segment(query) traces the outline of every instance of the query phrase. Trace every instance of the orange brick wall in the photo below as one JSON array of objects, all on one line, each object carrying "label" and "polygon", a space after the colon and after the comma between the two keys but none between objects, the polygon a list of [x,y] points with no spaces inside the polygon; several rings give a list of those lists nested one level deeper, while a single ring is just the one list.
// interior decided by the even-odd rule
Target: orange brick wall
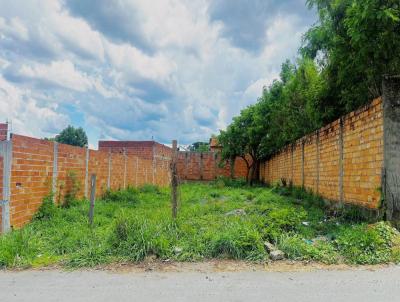
[{"label": "orange brick wall", "polygon": [[[267,161],[261,164],[260,173],[260,178],[268,183],[277,183],[283,178],[297,186],[302,186],[332,201],[341,201],[371,208],[377,208],[380,204],[381,171],[383,166],[383,112],[382,99],[378,98],[368,105],[353,112],[313,133],[306,136],[273,156]],[[343,171],[341,177],[341,166]]]},{"label": "orange brick wall", "polygon": [[[0,199],[3,199],[3,158],[4,157],[0,156]],[[2,208],[0,205],[0,229],[1,231],[2,219]]]},{"label": "orange brick wall", "polygon": [[44,197],[51,192],[52,185],[53,163],[53,142],[23,136],[13,135],[12,140],[12,165],[11,169],[10,198],[10,216],[11,226],[15,227],[19,227],[29,221],[40,206]]},{"label": "orange brick wall", "polygon": [[[200,180],[209,181],[213,180],[220,176],[230,177],[230,163],[227,161],[221,165],[220,162],[220,154],[218,150],[217,151],[203,152],[196,152],[184,151],[178,152],[177,169],[179,178],[182,180],[196,181]],[[244,160],[238,157],[235,161],[234,166],[234,178],[245,178],[247,174],[247,166]]]},{"label": "orange brick wall", "polygon": [[6,123],[0,123],[0,141],[3,141],[7,139],[8,129],[8,124]]},{"label": "orange brick wall", "polygon": [[379,203],[381,194],[378,189],[381,185],[381,179],[383,156],[383,120],[382,105],[380,100],[375,102],[375,105],[351,114],[346,117],[344,121],[344,157],[343,161],[344,171],[344,199],[367,207],[370,207]]},{"label": "orange brick wall", "polygon": [[[135,155],[132,149],[127,151],[114,149],[110,151],[96,151],[57,143],[57,176],[54,196],[56,202],[62,203],[66,194],[76,185],[78,189],[77,196],[81,198],[85,197],[85,187],[90,194],[90,178],[92,174],[96,174],[96,193],[97,197],[101,196],[107,189],[110,181],[110,188],[114,190],[130,186],[139,186],[150,183],[162,186],[168,186],[170,178],[169,172],[170,158],[168,152],[168,147],[162,146],[155,148],[156,152],[154,159],[145,158]],[[12,159],[10,193],[10,221],[12,227],[20,227],[29,221],[40,206],[44,197],[48,196],[52,191],[53,186],[54,142],[18,135],[12,135]],[[1,172],[4,167],[0,161]],[[87,151],[90,157],[87,163]],[[89,167],[86,174],[86,166]]]}]

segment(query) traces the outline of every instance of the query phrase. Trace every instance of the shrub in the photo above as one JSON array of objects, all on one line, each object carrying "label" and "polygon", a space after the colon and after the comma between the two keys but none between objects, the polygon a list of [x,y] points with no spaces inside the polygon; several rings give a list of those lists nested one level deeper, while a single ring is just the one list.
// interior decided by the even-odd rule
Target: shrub
[{"label": "shrub", "polygon": [[294,235],[285,234],[280,236],[277,243],[279,248],[286,254],[289,259],[298,260],[310,260],[319,261],[328,264],[338,263],[339,259],[339,255],[332,245],[328,242],[318,241],[314,243],[310,243],[310,241],[305,240],[299,236],[294,234]]},{"label": "shrub", "polygon": [[129,187],[127,189],[114,191],[110,190],[108,190],[103,194],[102,199],[109,202],[115,202],[132,203],[136,203],[138,200],[138,192],[135,188]]},{"label": "shrub", "polygon": [[38,210],[34,216],[34,219],[39,220],[43,220],[52,218],[55,214],[57,210],[57,206],[54,204],[53,199],[53,194],[50,194],[44,198],[42,203]]},{"label": "shrub", "polygon": [[17,230],[5,235],[0,236],[0,267],[28,267],[33,261],[37,256],[39,249],[36,240],[34,240],[30,229],[26,228],[26,229]]},{"label": "shrub", "polygon": [[166,222],[162,222],[158,220],[154,220],[148,219],[134,215],[128,215],[122,212],[117,217],[112,231],[111,244],[116,249],[119,254],[128,258],[133,261],[138,261],[142,260],[149,255],[155,255],[161,257],[170,254],[170,250],[171,248],[162,231]]},{"label": "shrub", "polygon": [[242,259],[257,261],[266,259],[267,255],[265,251],[261,234],[252,226],[244,221],[237,220],[235,223],[228,223],[223,230],[216,232],[211,236],[209,244],[209,256],[221,258]]},{"label": "shrub", "polygon": [[161,192],[159,188],[155,185],[150,184],[146,184],[141,187],[140,188],[140,192],[145,193],[160,194]]},{"label": "shrub", "polygon": [[72,170],[67,172],[66,185],[66,191],[62,205],[64,207],[70,207],[73,202],[77,199],[77,195],[81,188],[81,185],[79,180],[75,171]]},{"label": "shrub", "polygon": [[301,222],[304,221],[307,216],[307,214],[303,208],[297,208],[281,206],[283,207],[272,209],[268,212],[266,214],[264,219],[265,223],[264,227],[262,231],[265,238],[269,240],[275,241],[281,234],[285,232],[289,232],[298,230],[301,226]]},{"label": "shrub", "polygon": [[390,225],[384,222],[380,222],[374,225],[357,225],[350,228],[343,228],[337,237],[336,242],[339,252],[345,257],[345,261],[354,264],[370,264],[385,263],[391,261],[392,251],[391,247],[392,247],[394,236],[395,236],[394,231]]},{"label": "shrub", "polygon": [[214,185],[220,188],[225,187],[230,187],[237,188],[246,187],[247,185],[247,183],[245,179],[243,178],[237,178],[233,179],[228,177],[222,176],[220,176],[215,180]]}]

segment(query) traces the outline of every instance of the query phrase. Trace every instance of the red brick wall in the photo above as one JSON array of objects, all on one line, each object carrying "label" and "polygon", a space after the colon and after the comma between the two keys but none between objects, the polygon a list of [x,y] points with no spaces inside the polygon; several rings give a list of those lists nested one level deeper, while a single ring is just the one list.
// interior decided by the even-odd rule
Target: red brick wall
[{"label": "red brick wall", "polygon": [[8,124],[6,123],[0,123],[0,141],[2,141],[7,140],[8,126]]},{"label": "red brick wall", "polygon": [[[3,199],[3,158],[4,157],[0,156],[0,199]],[[1,232],[2,218],[2,209],[0,206],[0,230]]]},{"label": "red brick wall", "polygon": [[33,138],[17,135],[13,135],[12,140],[12,161],[10,191],[11,192],[10,201],[10,221],[12,226],[19,227],[30,220],[33,215],[40,206],[44,197],[51,192],[53,167],[53,142]]},{"label": "red brick wall", "polygon": [[[156,150],[155,155],[145,158],[135,155],[135,148],[128,149],[125,153],[123,149],[115,148],[109,151],[96,151],[57,143],[57,176],[55,198],[56,202],[63,203],[65,195],[74,187],[78,188],[77,197],[82,199],[85,195],[85,186],[90,194],[89,186],[91,174],[96,174],[96,194],[99,198],[107,189],[109,180],[111,189],[118,189],[130,186],[140,186],[147,183],[151,183],[161,186],[168,186],[169,178],[170,148],[159,144],[153,144],[150,150]],[[44,198],[52,192],[54,155],[54,142],[17,135],[12,135],[12,152],[10,212],[10,222],[13,227],[20,227],[29,221],[40,206]],[[87,152],[89,152],[89,160],[87,164]],[[0,169],[4,168],[0,161]],[[88,168],[86,175],[86,164]]]},{"label": "red brick wall", "polygon": [[57,162],[58,166],[57,173],[57,190],[56,199],[58,203],[62,203],[66,194],[71,193],[72,190],[78,189],[77,197],[82,198],[84,197],[85,180],[86,162],[86,149],[68,145],[62,144],[58,144],[58,151]]},{"label": "red brick wall", "polygon": [[[177,163],[178,175],[181,180],[202,180],[207,181],[214,180],[216,177],[221,176],[230,177],[230,163],[227,161],[220,165],[220,155],[219,151],[213,152],[198,152],[182,151],[178,153],[178,158]],[[247,166],[244,160],[238,157],[235,161],[234,168],[234,178],[246,178],[247,172]]]},{"label": "red brick wall", "polygon": [[[342,123],[338,120],[299,140],[292,146],[284,149],[262,164],[260,178],[269,183],[275,183],[284,178],[288,181],[292,181],[295,186],[302,186],[313,191],[330,200],[337,201],[341,200],[345,202],[376,209],[380,204],[381,171],[383,166],[383,114],[382,99],[378,98],[368,105],[343,117]],[[340,170],[341,165],[343,167],[342,188]],[[303,160],[303,143],[304,145],[304,163]]]}]

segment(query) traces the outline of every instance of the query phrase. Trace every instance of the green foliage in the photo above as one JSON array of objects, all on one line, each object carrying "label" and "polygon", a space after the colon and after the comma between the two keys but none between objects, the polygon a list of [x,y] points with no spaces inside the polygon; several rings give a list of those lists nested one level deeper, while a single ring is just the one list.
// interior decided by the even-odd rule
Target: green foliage
[{"label": "green foliage", "polygon": [[54,203],[53,198],[53,194],[50,194],[44,198],[42,203],[40,207],[34,216],[34,219],[41,220],[49,219],[53,217],[55,214],[57,210],[57,206]]},{"label": "green foliage", "polygon": [[[138,200],[138,195],[139,191],[136,189],[132,187],[128,187],[127,189],[114,191],[112,190],[108,190],[103,194],[102,198],[104,201],[115,202],[130,203],[135,204]],[[154,192],[153,186],[152,188],[153,189],[148,192]]]},{"label": "green foliage", "polygon": [[360,225],[343,229],[338,235],[336,242],[339,251],[344,255],[347,262],[358,264],[369,264],[386,263],[391,261],[393,240],[396,235],[396,233],[390,225],[381,221],[375,225]]},{"label": "green foliage", "polygon": [[314,196],[295,188],[285,187],[285,195],[279,195],[270,188],[242,186],[220,186],[215,183],[205,184],[185,184],[180,187],[180,214],[174,222],[170,217],[170,193],[168,189],[148,186],[138,190],[131,188],[114,192],[107,192],[102,199],[96,202],[93,228],[87,224],[88,202],[80,201],[72,202],[68,208],[54,206],[49,196],[34,220],[22,229],[13,231],[0,237],[0,266],[8,268],[51,265],[56,263],[69,267],[90,267],[118,261],[140,261],[150,256],[159,259],[169,259],[177,261],[194,261],[217,258],[240,259],[254,261],[265,261],[268,256],[264,248],[264,241],[274,242],[290,259],[334,263],[340,262],[357,263],[384,263],[389,261],[400,262],[400,238],[398,232],[385,223],[370,225],[363,223],[348,221],[349,217],[329,217],[325,211],[326,207]]},{"label": "green foliage", "polygon": [[67,172],[67,174],[65,186],[65,192],[64,199],[62,203],[63,208],[64,207],[69,207],[77,198],[77,196],[81,188],[81,184],[78,178],[76,171],[71,170]]},{"label": "green foliage", "polygon": [[210,147],[209,143],[205,142],[195,142],[189,146],[189,151],[196,152],[206,152],[210,151]]},{"label": "green foliage", "polygon": [[32,240],[33,235],[30,229],[24,229],[22,230],[14,231],[6,235],[0,236],[0,268],[5,267],[28,267],[38,255],[39,249],[38,245],[36,240]]},{"label": "green foliage", "polygon": [[313,58],[320,58],[324,78],[326,78],[328,92],[326,101],[335,100],[340,112],[353,110],[373,98],[381,95],[381,80],[383,74],[398,74],[400,70],[400,59],[398,55],[400,48],[400,6],[397,0],[382,1],[378,0],[308,0],[309,5],[317,8],[319,13],[319,22],[306,33],[301,51],[303,55]]},{"label": "green foliage", "polygon": [[299,51],[300,55],[296,62],[287,61],[282,64],[280,79],[273,82],[270,87],[266,87],[256,103],[242,110],[239,116],[235,117],[226,130],[220,132],[218,139],[222,147],[223,159],[231,159],[237,156],[251,155],[255,161],[266,159],[297,139],[317,129],[350,111],[354,110],[381,95],[381,82],[383,74],[400,74],[400,5],[398,0],[383,1],[379,0],[307,0],[308,6],[317,8],[319,15],[319,22],[309,29],[303,38],[303,44]]},{"label": "green foliage", "polygon": [[87,136],[85,132],[82,127],[76,128],[72,127],[74,126],[69,125],[68,127],[63,130],[60,134],[55,137],[55,141],[61,143],[80,147],[84,147],[88,145],[88,140]]},{"label": "green foliage", "polygon": [[159,194],[161,193],[159,188],[157,186],[150,184],[146,184],[142,186],[141,186],[139,190],[141,191],[139,192],[146,193],[150,193]]},{"label": "green foliage", "polygon": [[216,186],[221,188],[226,187],[230,187],[237,188],[244,187],[247,185],[246,180],[242,178],[238,178],[234,179],[223,176],[219,176],[214,182]]},{"label": "green foliage", "polygon": [[309,241],[302,238],[298,235],[294,234],[295,235],[284,234],[279,238],[278,243],[278,247],[286,254],[289,259],[298,260],[303,260],[307,261],[311,260],[318,261],[328,264],[338,263],[340,257],[339,253],[335,250],[334,246],[328,242],[318,241],[314,243]]}]

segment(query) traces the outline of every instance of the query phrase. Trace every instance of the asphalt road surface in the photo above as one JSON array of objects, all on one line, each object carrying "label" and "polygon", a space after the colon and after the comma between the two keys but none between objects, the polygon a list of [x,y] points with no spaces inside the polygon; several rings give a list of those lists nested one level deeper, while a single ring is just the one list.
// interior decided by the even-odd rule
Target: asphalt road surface
[{"label": "asphalt road surface", "polygon": [[316,301],[360,301],[364,302],[393,301],[400,301],[400,267],[393,266],[374,270],[360,270],[328,271],[320,270],[308,272],[267,272],[263,271],[213,272],[129,272],[124,273],[101,271],[76,271],[68,272],[56,270],[12,272],[0,272],[0,302],[24,301],[40,302],[71,301],[121,302],[128,301],[169,301],[173,302],[182,301],[246,301],[250,302],[259,301],[305,301],[309,302]]}]

